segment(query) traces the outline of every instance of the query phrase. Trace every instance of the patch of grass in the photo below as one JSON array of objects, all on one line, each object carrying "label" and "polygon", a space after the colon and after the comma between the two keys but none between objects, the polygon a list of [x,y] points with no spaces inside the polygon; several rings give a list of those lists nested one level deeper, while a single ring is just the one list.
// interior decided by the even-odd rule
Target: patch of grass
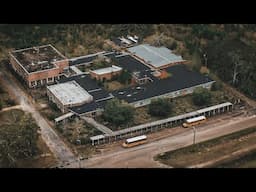
[{"label": "patch of grass", "polygon": [[109,82],[105,82],[104,84],[104,88],[108,90],[108,91],[112,91],[121,89],[126,87],[127,86],[117,81],[111,81]]}]

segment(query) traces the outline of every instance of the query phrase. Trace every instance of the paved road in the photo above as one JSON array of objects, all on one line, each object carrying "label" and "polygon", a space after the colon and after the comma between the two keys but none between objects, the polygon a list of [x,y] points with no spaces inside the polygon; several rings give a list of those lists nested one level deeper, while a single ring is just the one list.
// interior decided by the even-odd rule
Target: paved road
[{"label": "paved road", "polygon": [[[114,150],[107,151],[107,152],[93,157],[87,160],[84,160],[80,162],[81,167],[94,168],[123,168],[127,167],[132,168],[165,167],[167,167],[153,160],[153,157],[158,154],[168,151],[178,149],[187,146],[191,145],[193,142],[193,132],[191,129],[187,131],[170,137],[165,138],[161,140],[152,142],[139,146],[133,148],[125,149],[118,147]],[[256,115],[252,116],[242,117],[241,116],[218,121],[211,124],[207,124],[197,129],[196,136],[196,142],[201,142],[234,132],[242,130],[252,126],[256,126]],[[67,167],[79,167],[74,163]]]},{"label": "paved road", "polygon": [[37,111],[33,104],[30,100],[26,93],[17,85],[16,80],[12,79],[13,78],[8,75],[10,74],[6,75],[5,73],[0,72],[0,77],[6,86],[10,94],[16,97],[23,110],[31,113],[33,117],[39,126],[41,131],[41,135],[43,139],[49,148],[60,162],[59,163],[61,164],[67,162],[73,161],[76,159],[74,155],[67,145],[66,145],[51,127],[41,114]]}]

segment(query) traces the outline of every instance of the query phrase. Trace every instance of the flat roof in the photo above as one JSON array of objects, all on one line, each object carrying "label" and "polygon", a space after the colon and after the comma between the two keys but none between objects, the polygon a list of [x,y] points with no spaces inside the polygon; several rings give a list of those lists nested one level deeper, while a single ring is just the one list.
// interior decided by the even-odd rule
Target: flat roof
[{"label": "flat roof", "polygon": [[113,95],[118,98],[126,101],[130,103],[142,100],[176,91],[207,83],[211,82],[215,82],[207,76],[205,76],[197,72],[188,70],[185,65],[174,65],[176,66],[172,66],[165,69],[167,72],[171,74],[171,76],[165,79],[157,80],[155,80],[152,82],[134,87],[130,87],[118,90],[112,92]]},{"label": "flat roof", "polygon": [[95,80],[91,79],[91,78],[89,75],[85,74],[80,74],[82,75],[78,75],[66,78],[60,80],[60,83],[68,82],[73,81],[77,82],[79,85],[91,95],[93,96],[93,100],[92,102],[83,104],[75,107],[71,107],[70,110],[78,114],[82,114],[87,112],[94,111],[98,108],[104,108],[106,101],[112,98],[113,98],[112,94],[108,92],[103,88],[99,86]]},{"label": "flat roof", "polygon": [[61,83],[70,81],[74,80],[75,81],[82,87],[89,92],[93,90],[98,89],[101,87],[99,86],[98,86],[96,81],[90,78],[90,75],[86,74],[83,74],[79,75],[73,76],[65,78],[64,78],[59,81]]},{"label": "flat roof", "polygon": [[138,72],[139,77],[142,77],[146,75],[146,76],[151,78],[152,80],[156,80],[157,78],[152,75],[153,71],[149,67],[145,65],[141,62],[137,60],[131,56],[129,55],[124,55],[126,56],[118,57],[117,58],[116,57],[117,65],[130,72],[130,73],[137,72]]},{"label": "flat roof", "polygon": [[107,100],[105,100],[103,101],[98,102],[92,101],[94,102],[84,104],[79,106],[73,107],[70,108],[70,110],[78,114],[83,114],[89,112],[94,111],[100,108],[101,109],[105,107]]},{"label": "flat roof", "polygon": [[89,101],[93,99],[91,95],[85,90],[75,81],[70,81],[68,82],[62,83],[49,86],[47,86],[47,89],[64,105],[71,105],[88,102]]},{"label": "flat roof", "polygon": [[199,116],[197,117],[191,118],[186,120],[186,122],[190,123],[193,122],[205,119],[207,118],[204,116]]},{"label": "flat roof", "polygon": [[125,55],[125,56],[118,57],[116,58],[118,66],[119,66],[128,71],[131,72],[140,71],[149,70],[151,69],[139,61],[133,58],[133,57],[129,55]]},{"label": "flat roof", "polygon": [[105,136],[103,135],[98,135],[96,136],[90,137],[90,140],[97,140],[105,138]]},{"label": "flat roof", "polygon": [[34,47],[23,49],[12,51],[11,54],[19,63],[21,65],[25,68],[28,73],[44,70],[48,69],[55,68],[54,62],[60,61],[66,59],[66,57],[64,56],[51,45],[49,44],[50,45],[46,45]]},{"label": "flat roof", "polygon": [[148,137],[146,135],[143,135],[139,136],[127,139],[125,140],[129,143],[134,142],[140,140],[145,139]]},{"label": "flat roof", "polygon": [[214,110],[225,107],[230,106],[233,104],[229,102],[227,102],[225,103],[220,104],[213,106],[212,106],[202,109],[198,110],[199,113],[204,113],[209,111]]},{"label": "flat roof", "polygon": [[107,73],[117,72],[122,70],[122,68],[114,65],[110,66],[112,67],[108,67],[95,70],[91,71],[92,72],[98,75],[109,74]]},{"label": "flat roof", "polygon": [[90,75],[84,74],[80,74],[82,75],[78,75],[62,79],[60,82],[66,82],[74,80],[75,81],[84,89],[90,94],[93,96],[94,100],[101,100],[105,98],[109,98],[111,96],[109,92],[108,92],[103,88],[99,86],[95,80],[91,79]]},{"label": "flat roof", "polygon": [[165,47],[155,47],[148,44],[143,44],[141,45],[140,45],[129,48],[128,49],[131,53],[138,57],[142,59],[147,63],[157,68],[160,67],[164,66],[168,64],[185,61],[182,57],[172,53],[172,51]]},{"label": "flat roof", "polygon": [[70,112],[68,113],[67,113],[56,118],[55,117],[55,122],[58,122],[70,117],[74,115],[74,113]]}]

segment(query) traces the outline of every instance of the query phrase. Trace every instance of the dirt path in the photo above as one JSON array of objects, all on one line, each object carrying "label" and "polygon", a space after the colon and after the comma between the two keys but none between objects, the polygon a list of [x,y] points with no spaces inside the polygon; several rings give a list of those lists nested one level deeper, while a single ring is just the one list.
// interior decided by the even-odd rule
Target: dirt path
[{"label": "dirt path", "polygon": [[22,106],[20,105],[17,105],[13,106],[4,108],[1,110],[0,111],[1,112],[7,111],[15,109],[22,109]]},{"label": "dirt path", "polygon": [[60,138],[44,118],[36,109],[34,105],[36,104],[31,99],[17,84],[16,79],[13,79],[11,75],[6,73],[0,72],[0,77],[6,86],[9,93],[11,95],[15,97],[23,110],[31,113],[33,118],[34,118],[40,128],[41,134],[41,135],[43,139],[49,148],[59,161],[60,164],[76,160],[75,156],[69,148]]},{"label": "dirt path", "polygon": [[[114,149],[93,157],[87,160],[84,160],[80,163],[81,167],[104,168],[123,168],[125,167],[134,168],[165,167],[167,167],[153,160],[154,156],[161,153],[168,151],[178,149],[187,146],[191,145],[193,142],[193,131],[189,130],[185,132],[156,141],[129,149],[124,149],[118,146]],[[215,123],[207,124],[197,129],[196,142],[201,142],[228,134],[245,129],[252,126],[255,126],[256,122],[256,115],[253,116],[243,117],[228,118],[222,119]],[[76,163],[67,166],[70,167],[77,167]]]}]

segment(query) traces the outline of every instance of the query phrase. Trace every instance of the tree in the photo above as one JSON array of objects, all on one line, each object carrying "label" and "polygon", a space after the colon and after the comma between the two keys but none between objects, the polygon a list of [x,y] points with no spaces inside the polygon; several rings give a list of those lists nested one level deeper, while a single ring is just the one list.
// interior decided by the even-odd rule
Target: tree
[{"label": "tree", "polygon": [[171,48],[169,49],[174,50],[177,48],[177,42],[175,41],[173,41],[170,47],[167,48]]},{"label": "tree", "polygon": [[199,71],[202,65],[202,63],[199,53],[199,51],[194,51],[192,57],[192,66],[194,70]]},{"label": "tree", "polygon": [[3,106],[2,101],[0,98],[0,110],[1,110]]},{"label": "tree", "polygon": [[214,82],[211,88],[212,91],[216,91],[221,90],[223,86],[222,83],[217,81],[218,82]]},{"label": "tree", "polygon": [[18,119],[15,126],[11,125],[4,126],[7,128],[5,129],[0,129],[0,154],[1,166],[6,167],[15,167],[17,163],[18,160],[21,159],[32,157],[38,153],[37,142],[39,134],[38,133],[38,127],[35,122],[31,117],[31,115],[24,114],[18,122]]},{"label": "tree", "polygon": [[5,93],[4,89],[0,86],[0,94]]},{"label": "tree", "polygon": [[131,106],[124,104],[122,104],[119,100],[115,99],[111,99],[113,100],[108,101],[105,107],[105,109],[103,113],[103,119],[117,126],[124,124],[133,120],[134,114],[134,110]]},{"label": "tree", "polygon": [[211,94],[209,90],[205,88],[199,87],[201,88],[196,88],[193,93],[192,96],[193,101],[195,105],[199,106],[203,106],[209,103],[210,103],[211,99]]},{"label": "tree", "polygon": [[151,100],[153,101],[149,104],[148,109],[148,113],[153,116],[165,117],[166,116],[172,111],[172,107],[170,102],[166,99],[158,98],[160,99],[155,100]]},{"label": "tree", "polygon": [[119,75],[117,79],[120,83],[125,84],[129,84],[131,81],[132,76],[131,75],[127,70],[123,70],[120,75]]},{"label": "tree", "polygon": [[238,67],[243,65],[243,62],[241,61],[240,52],[231,52],[228,54],[231,58],[232,62],[234,65],[234,67],[232,77],[233,77],[232,79],[232,83],[234,86],[237,81],[237,77],[240,72],[239,71]]}]

